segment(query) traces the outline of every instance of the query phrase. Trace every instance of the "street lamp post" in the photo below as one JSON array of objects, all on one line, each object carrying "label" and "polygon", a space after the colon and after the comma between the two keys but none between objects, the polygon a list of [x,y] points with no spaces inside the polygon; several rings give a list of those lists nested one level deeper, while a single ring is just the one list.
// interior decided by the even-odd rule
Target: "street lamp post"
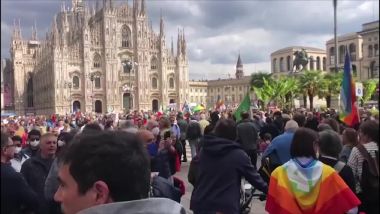
[{"label": "street lamp post", "polygon": [[[66,87],[69,88],[69,94],[68,98],[69,102],[69,109],[71,109],[71,93],[72,83],[70,82],[65,82],[64,85],[66,89]],[[70,111],[71,113],[71,110]]]},{"label": "street lamp post", "polygon": [[91,98],[92,112],[94,111],[93,94],[94,96],[93,86],[94,84],[93,83],[96,77],[99,77],[97,76],[93,73],[89,74],[86,74],[86,78],[89,78],[91,82]]}]

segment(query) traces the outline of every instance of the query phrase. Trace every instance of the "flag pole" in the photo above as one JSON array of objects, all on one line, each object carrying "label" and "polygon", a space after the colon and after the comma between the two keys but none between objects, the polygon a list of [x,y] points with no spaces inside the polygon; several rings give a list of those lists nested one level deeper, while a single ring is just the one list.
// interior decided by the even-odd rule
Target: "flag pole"
[{"label": "flag pole", "polygon": [[334,37],[335,53],[334,61],[335,65],[335,72],[338,72],[338,50],[337,33],[337,0],[333,0],[334,12]]}]

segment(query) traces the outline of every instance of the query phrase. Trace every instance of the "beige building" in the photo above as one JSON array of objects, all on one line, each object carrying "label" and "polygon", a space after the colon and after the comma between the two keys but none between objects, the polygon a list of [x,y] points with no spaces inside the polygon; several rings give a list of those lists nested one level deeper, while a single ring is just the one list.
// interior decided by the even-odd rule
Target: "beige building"
[{"label": "beige building", "polygon": [[93,111],[102,113],[115,111],[119,112],[130,109],[147,110],[158,110],[170,103],[176,103],[178,107],[183,105],[184,101],[189,99],[188,62],[186,43],[184,32],[179,30],[175,55],[172,40],[170,49],[167,45],[163,19],[160,20],[160,33],[155,33],[149,21],[147,13],[145,0],[133,0],[133,6],[125,4],[114,8],[114,0],[104,0],[102,9],[98,7],[89,9],[82,0],[73,0],[70,11],[63,3],[61,10],[53,19],[50,30],[43,39],[37,39],[37,26],[33,26],[31,39],[25,39],[21,34],[20,24],[14,26],[11,45],[11,59],[14,70],[14,86],[15,112],[19,114],[32,113],[39,114],[66,113],[79,110],[88,112]]},{"label": "beige building", "polygon": [[278,50],[272,53],[271,54],[271,72],[275,76],[284,75],[289,73],[295,70],[293,63],[295,57],[293,54],[297,51],[305,50],[309,58],[309,61],[307,65],[306,70],[317,70],[326,71],[326,51],[322,49],[310,47],[298,46],[293,46]]},{"label": "beige building", "polygon": [[[379,78],[379,21],[373,21],[375,22],[366,23],[362,25],[362,31],[347,34],[337,37],[338,43],[338,68],[343,69],[344,65],[344,61],[346,49],[348,50],[350,54],[353,71],[353,76],[362,81],[373,78]],[[335,70],[335,48],[334,39],[331,39],[326,42],[326,46],[328,61],[327,65],[329,71]]]},{"label": "beige building", "polygon": [[189,97],[189,103],[193,103],[202,104],[206,107],[207,107],[208,87],[208,82],[206,81],[190,81],[189,84],[189,92],[190,90]]},{"label": "beige building", "polygon": [[250,89],[250,84],[251,76],[244,76],[243,66],[242,61],[239,54],[236,67],[235,78],[222,79],[203,81],[192,81],[189,83],[190,89],[190,103],[205,104],[206,108],[213,108],[218,100],[219,98],[223,101],[227,108],[232,107],[230,108],[236,107],[240,104],[243,99],[245,95]]}]

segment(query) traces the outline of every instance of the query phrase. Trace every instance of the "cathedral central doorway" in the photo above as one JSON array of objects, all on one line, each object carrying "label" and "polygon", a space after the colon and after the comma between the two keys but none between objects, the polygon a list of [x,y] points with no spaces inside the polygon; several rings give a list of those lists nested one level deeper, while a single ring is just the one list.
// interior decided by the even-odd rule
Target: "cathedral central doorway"
[{"label": "cathedral central doorway", "polygon": [[78,112],[80,109],[80,102],[77,100],[73,102],[73,108],[72,106],[73,112]]},{"label": "cathedral central doorway", "polygon": [[95,112],[98,113],[102,113],[102,102],[100,100],[96,100],[95,103]]},{"label": "cathedral central doorway", "polygon": [[155,99],[153,100],[152,101],[152,111],[154,112],[158,112],[159,107],[158,106],[158,101],[159,100]]},{"label": "cathedral central doorway", "polygon": [[133,103],[132,97],[130,93],[124,93],[123,96],[123,109],[127,110],[131,110],[132,109]]}]

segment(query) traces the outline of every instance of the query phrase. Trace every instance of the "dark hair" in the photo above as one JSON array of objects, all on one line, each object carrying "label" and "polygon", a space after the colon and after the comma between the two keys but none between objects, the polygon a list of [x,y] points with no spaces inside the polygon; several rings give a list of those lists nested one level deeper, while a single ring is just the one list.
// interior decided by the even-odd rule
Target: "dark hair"
[{"label": "dark hair", "polygon": [[332,118],[327,118],[323,120],[322,123],[328,124],[332,129],[334,131],[338,133],[340,133],[339,130],[339,123],[337,122],[338,121]]},{"label": "dark hair", "polygon": [[367,120],[361,124],[359,128],[360,132],[367,136],[368,137],[373,141],[375,141],[378,145],[379,141],[379,124],[377,121],[371,120]]},{"label": "dark hair", "polygon": [[243,111],[243,113],[242,111],[240,115],[242,119],[248,119],[249,117],[249,113],[245,111]]},{"label": "dark hair", "polygon": [[312,157],[316,160],[316,153],[314,149],[314,144],[318,139],[318,134],[314,130],[307,128],[302,128],[302,127],[297,129],[294,135],[291,145],[290,150],[290,154],[292,158],[299,157]]},{"label": "dark hair", "polygon": [[[356,130],[352,128],[345,128],[343,132],[343,137],[348,141],[351,146],[356,146],[358,143],[358,134]],[[346,143],[348,142],[343,142]],[[345,136],[347,137],[344,137]]]},{"label": "dark hair", "polygon": [[266,117],[266,120],[265,121],[267,124],[271,124],[273,121],[270,117]]},{"label": "dark hair", "polygon": [[86,133],[95,132],[102,131],[102,130],[101,126],[97,123],[90,123],[86,124],[82,131],[82,133]]},{"label": "dark hair", "polygon": [[211,120],[211,123],[215,125],[218,121],[219,119],[219,112],[217,111],[213,111],[215,112],[212,112],[210,116]]},{"label": "dark hair", "polygon": [[325,123],[320,123],[317,128],[319,132],[326,131],[324,130],[329,130],[333,131],[333,130],[329,124]]},{"label": "dark hair", "polygon": [[22,138],[20,136],[16,135],[11,138],[13,142],[14,141],[17,141],[22,142]]},{"label": "dark hair", "polygon": [[269,133],[265,133],[263,138],[264,140],[268,140],[271,141],[272,139],[272,135]]},{"label": "dark hair", "polygon": [[62,159],[64,164],[68,164],[70,173],[74,179],[78,184],[78,190],[80,194],[85,194],[92,186],[95,182],[100,180],[106,183],[110,191],[110,195],[114,202],[135,200],[147,198],[150,186],[150,161],[147,152],[142,143],[136,135],[120,131],[100,131],[100,132],[88,134],[81,134],[74,138],[73,142],[68,148]]},{"label": "dark hair", "polygon": [[295,113],[293,116],[293,120],[296,121],[299,127],[304,127],[306,119],[304,114],[299,113]]},{"label": "dark hair", "polygon": [[32,135],[38,136],[41,137],[41,132],[39,130],[33,129],[30,131],[29,130],[28,137],[28,138]]},{"label": "dark hair", "polygon": [[223,138],[231,140],[236,140],[236,122],[231,119],[220,119],[217,123],[215,127],[214,132],[217,137]]},{"label": "dark hair", "polygon": [[3,149],[6,145],[7,147],[9,136],[6,132],[2,131],[1,132],[1,149]]},{"label": "dark hair", "polygon": [[342,145],[341,140],[338,134],[332,130],[324,130],[319,133],[319,147],[320,151],[322,154],[337,158],[339,157],[339,153],[340,153],[342,149]]}]

